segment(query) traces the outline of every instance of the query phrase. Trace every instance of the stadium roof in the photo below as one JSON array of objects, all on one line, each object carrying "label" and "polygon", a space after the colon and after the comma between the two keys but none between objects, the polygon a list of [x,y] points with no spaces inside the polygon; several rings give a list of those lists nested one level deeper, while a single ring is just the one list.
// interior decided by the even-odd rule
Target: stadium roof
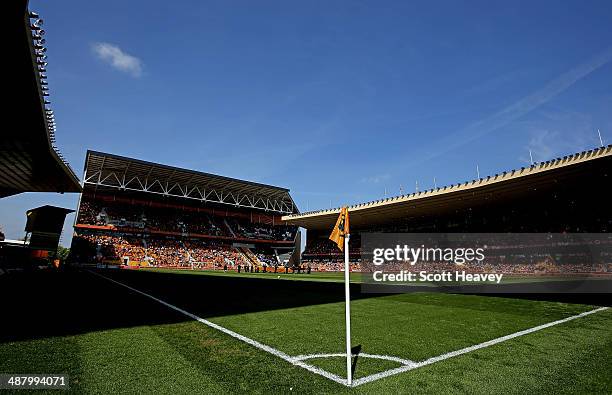
[{"label": "stadium roof", "polygon": [[285,214],[298,212],[288,189],[269,185],[252,182],[144,161],[111,154],[88,150],[85,165],[84,185],[85,191],[94,190],[118,190],[142,192],[171,197],[181,198],[213,203],[226,204],[231,206],[258,209]]},{"label": "stadium roof", "polygon": [[4,106],[2,139],[0,139],[0,198],[23,192],[79,192],[81,188],[77,177],[53,145],[55,128],[52,114],[48,108],[45,98],[48,93],[45,78],[44,48],[42,40],[40,22],[31,23],[26,0],[1,2],[2,23],[10,32],[2,52],[10,68],[5,74],[8,78],[3,94],[7,101]]},{"label": "stadium roof", "polygon": [[[590,172],[594,166],[603,166],[612,167],[612,145],[600,148],[586,151],[521,168],[453,185],[435,188],[419,192],[349,206],[351,228],[358,230],[374,224],[387,223],[396,219],[435,214],[484,202],[494,196],[503,196],[507,198],[523,195],[535,189],[543,189],[549,186]],[[326,210],[314,211],[283,216],[283,220],[286,224],[301,226],[311,230],[330,230],[338,217],[340,208]]]}]

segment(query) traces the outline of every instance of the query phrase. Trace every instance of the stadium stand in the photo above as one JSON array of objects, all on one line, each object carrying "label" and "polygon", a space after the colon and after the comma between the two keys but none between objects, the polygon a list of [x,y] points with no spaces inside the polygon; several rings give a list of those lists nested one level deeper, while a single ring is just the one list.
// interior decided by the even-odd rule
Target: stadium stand
[{"label": "stadium stand", "polygon": [[7,75],[10,75],[10,83],[4,87],[5,96],[10,98],[4,105],[4,123],[14,127],[4,128],[0,142],[0,198],[24,192],[80,192],[81,188],[78,179],[56,145],[56,120],[49,101],[49,86],[47,80],[47,59],[44,35],[43,22],[39,15],[28,11],[28,0],[17,0],[3,3],[2,20],[11,37],[3,48],[4,57],[11,60],[7,64]]},{"label": "stadium stand", "polygon": [[293,251],[297,228],[280,221],[280,214],[298,212],[287,189],[249,182],[92,151],[88,151],[85,166],[84,190],[80,200],[72,246],[73,258],[80,263],[108,264],[133,267],[165,267],[199,269],[237,269],[238,265],[256,270],[281,265],[278,254]]},{"label": "stadium stand", "polygon": [[[81,192],[81,186],[77,177],[57,146],[56,135],[57,126],[54,112],[50,106],[50,92],[47,77],[48,61],[44,26],[44,21],[38,13],[28,10],[28,0],[16,0],[2,3],[1,21],[10,38],[3,46],[3,54],[6,59],[6,75],[10,76],[10,82],[4,85],[5,103],[3,107],[3,119],[5,123],[0,141],[0,199],[25,192],[57,192],[62,193]],[[0,231],[0,273],[8,273],[9,269],[18,271],[40,267],[53,263],[57,268],[60,262],[56,254],[62,225],[66,214],[72,210],[46,206],[27,211],[28,223],[25,228],[30,237],[27,242],[7,241]],[[57,217],[58,229],[49,229],[47,225],[54,221],[45,221],[42,217],[52,218],[52,212],[61,212],[61,225]],[[33,220],[37,216],[36,227]]]},{"label": "stadium stand", "polygon": [[[351,223],[350,260],[354,271],[360,270],[360,234],[366,232],[401,233],[458,233],[462,232],[481,233],[597,233],[606,234],[612,230],[612,214],[609,202],[609,190],[612,165],[612,146],[607,146],[477,179],[462,183],[350,206]],[[304,264],[321,271],[342,269],[342,254],[327,237],[341,209],[334,209],[286,215],[282,218],[286,224],[307,228],[307,246],[302,256]],[[496,270],[509,272],[536,273],[546,267],[548,273],[560,272],[583,272],[612,273],[612,257],[602,257],[603,261],[587,264],[580,254],[569,255],[562,260],[541,258],[525,259],[518,263],[503,259],[513,251],[506,251],[504,255],[492,256],[486,262]],[[444,270],[442,263],[433,265],[430,270]],[[483,267],[471,267],[466,270],[482,271]],[[502,244],[491,248],[512,248]]]}]

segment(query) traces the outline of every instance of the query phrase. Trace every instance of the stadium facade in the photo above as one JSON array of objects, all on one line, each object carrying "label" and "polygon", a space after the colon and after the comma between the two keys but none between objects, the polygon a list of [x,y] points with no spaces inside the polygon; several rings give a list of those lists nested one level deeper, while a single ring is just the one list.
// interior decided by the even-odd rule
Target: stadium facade
[{"label": "stadium facade", "polygon": [[[609,233],[612,229],[612,207],[609,202],[612,182],[612,145],[599,148],[585,151],[453,185],[439,187],[404,195],[349,206],[351,222],[351,261],[355,264],[360,260],[361,234],[368,232],[401,233],[511,233]],[[337,218],[340,208],[285,215],[282,220],[287,224],[307,228],[307,245],[302,257],[303,261],[323,270],[330,268],[341,269],[342,254],[328,238],[330,231]],[[612,271],[612,260],[605,269]]]},{"label": "stadium facade", "polygon": [[75,230],[72,246],[73,257],[81,263],[94,263],[111,264],[134,267],[212,268],[237,269],[238,265],[254,271],[283,270],[295,246],[297,228],[283,223],[280,216],[299,212],[288,189],[159,164],[95,151],[87,151],[83,178],[83,189],[74,226]]}]

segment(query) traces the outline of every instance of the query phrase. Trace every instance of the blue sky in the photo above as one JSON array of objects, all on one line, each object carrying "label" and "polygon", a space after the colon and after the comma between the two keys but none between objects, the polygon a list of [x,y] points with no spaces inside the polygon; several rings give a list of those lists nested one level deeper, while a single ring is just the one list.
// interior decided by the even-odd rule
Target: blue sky
[{"label": "blue sky", "polygon": [[[371,200],[406,192],[433,186],[459,182],[476,177],[476,164],[482,175],[527,164],[530,148],[536,161],[598,146],[597,128],[601,129],[605,144],[612,142],[612,1],[568,2],[495,2],[225,1],[53,1],[30,0],[30,8],[39,12],[45,21],[49,61],[48,72],[52,106],[56,113],[58,144],[80,177],[87,148],[291,188],[295,200],[302,211]],[[24,194],[0,200],[0,224],[9,238],[21,237],[26,209],[47,203],[76,208],[77,195]],[[68,218],[64,243],[68,243],[73,216]]]}]

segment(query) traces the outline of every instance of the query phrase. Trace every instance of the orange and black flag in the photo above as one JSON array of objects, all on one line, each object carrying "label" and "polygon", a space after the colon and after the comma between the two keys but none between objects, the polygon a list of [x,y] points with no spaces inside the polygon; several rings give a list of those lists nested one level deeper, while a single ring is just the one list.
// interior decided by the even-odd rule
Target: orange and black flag
[{"label": "orange and black flag", "polygon": [[336,223],[329,238],[332,241],[339,247],[341,251],[344,251],[344,243],[346,235],[350,234],[349,227],[349,216],[347,207],[343,207]]}]

